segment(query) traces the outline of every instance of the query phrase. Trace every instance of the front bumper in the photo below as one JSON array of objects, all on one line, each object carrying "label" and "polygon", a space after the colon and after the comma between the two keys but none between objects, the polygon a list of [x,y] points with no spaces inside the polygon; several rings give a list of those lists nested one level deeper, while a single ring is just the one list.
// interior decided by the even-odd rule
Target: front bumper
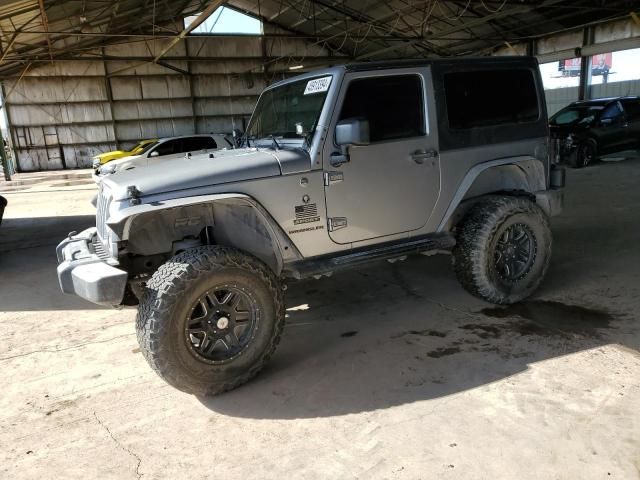
[{"label": "front bumper", "polygon": [[128,273],[111,265],[105,260],[99,256],[94,247],[94,241],[97,237],[97,231],[94,226],[76,235],[71,235],[57,246],[56,251],[59,264],[57,268],[57,272],[60,286],[63,293],[74,294],[93,303],[104,305],[118,305],[122,303],[127,282]]}]

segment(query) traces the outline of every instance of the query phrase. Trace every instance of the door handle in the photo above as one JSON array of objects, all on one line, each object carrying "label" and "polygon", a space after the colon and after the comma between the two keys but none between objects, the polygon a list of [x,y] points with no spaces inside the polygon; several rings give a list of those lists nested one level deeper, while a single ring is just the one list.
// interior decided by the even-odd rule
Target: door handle
[{"label": "door handle", "polygon": [[421,164],[427,159],[436,157],[439,153],[434,149],[428,150],[420,149],[415,151],[411,155],[411,157],[416,163]]}]

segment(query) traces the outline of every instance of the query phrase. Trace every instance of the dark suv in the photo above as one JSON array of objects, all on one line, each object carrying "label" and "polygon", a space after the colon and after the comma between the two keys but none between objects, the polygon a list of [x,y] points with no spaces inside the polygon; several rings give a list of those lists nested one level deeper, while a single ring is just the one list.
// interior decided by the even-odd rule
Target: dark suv
[{"label": "dark suv", "polygon": [[552,137],[558,140],[560,157],[567,163],[576,168],[584,167],[596,161],[600,155],[636,148],[640,148],[640,97],[628,97],[603,98],[574,102],[553,115],[550,119],[550,128]]}]

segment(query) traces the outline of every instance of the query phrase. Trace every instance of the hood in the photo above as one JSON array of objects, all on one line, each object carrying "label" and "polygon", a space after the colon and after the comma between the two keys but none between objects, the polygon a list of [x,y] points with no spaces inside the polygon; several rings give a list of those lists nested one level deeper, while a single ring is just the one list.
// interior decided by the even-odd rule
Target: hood
[{"label": "hood", "polygon": [[109,163],[116,166],[121,165],[128,162],[142,158],[144,158],[139,155],[129,155],[127,151],[126,153],[128,154],[120,157],[110,162]]},{"label": "hood", "polygon": [[282,174],[310,170],[310,159],[308,153],[301,149],[274,150],[270,149],[244,148],[246,149],[222,150],[215,152],[162,160],[155,159],[147,165],[115,173],[106,177],[103,181],[113,193],[116,200],[128,199],[127,187],[134,185],[143,197],[169,192],[282,175]]}]

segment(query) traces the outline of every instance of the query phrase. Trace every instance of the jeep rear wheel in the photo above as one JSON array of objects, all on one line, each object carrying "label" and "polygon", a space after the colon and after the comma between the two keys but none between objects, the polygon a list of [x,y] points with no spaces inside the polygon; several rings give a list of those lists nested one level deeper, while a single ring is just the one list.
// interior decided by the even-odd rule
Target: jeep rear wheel
[{"label": "jeep rear wheel", "polygon": [[531,295],[542,281],[550,261],[552,240],[548,219],[542,210],[528,199],[519,197],[496,197],[485,198],[471,208],[457,228],[457,243],[453,253],[454,270],[462,286],[470,293],[489,302],[499,304],[509,304],[517,302]]},{"label": "jeep rear wheel", "polygon": [[273,353],[279,341],[284,322],[284,307],[283,292],[275,275],[260,260],[231,248],[210,246],[189,249],[175,256],[158,269],[146,285],[136,323],[137,334],[141,350],[151,367],[168,383],[183,391],[199,395],[214,395],[234,388],[246,382],[259,372]]}]

